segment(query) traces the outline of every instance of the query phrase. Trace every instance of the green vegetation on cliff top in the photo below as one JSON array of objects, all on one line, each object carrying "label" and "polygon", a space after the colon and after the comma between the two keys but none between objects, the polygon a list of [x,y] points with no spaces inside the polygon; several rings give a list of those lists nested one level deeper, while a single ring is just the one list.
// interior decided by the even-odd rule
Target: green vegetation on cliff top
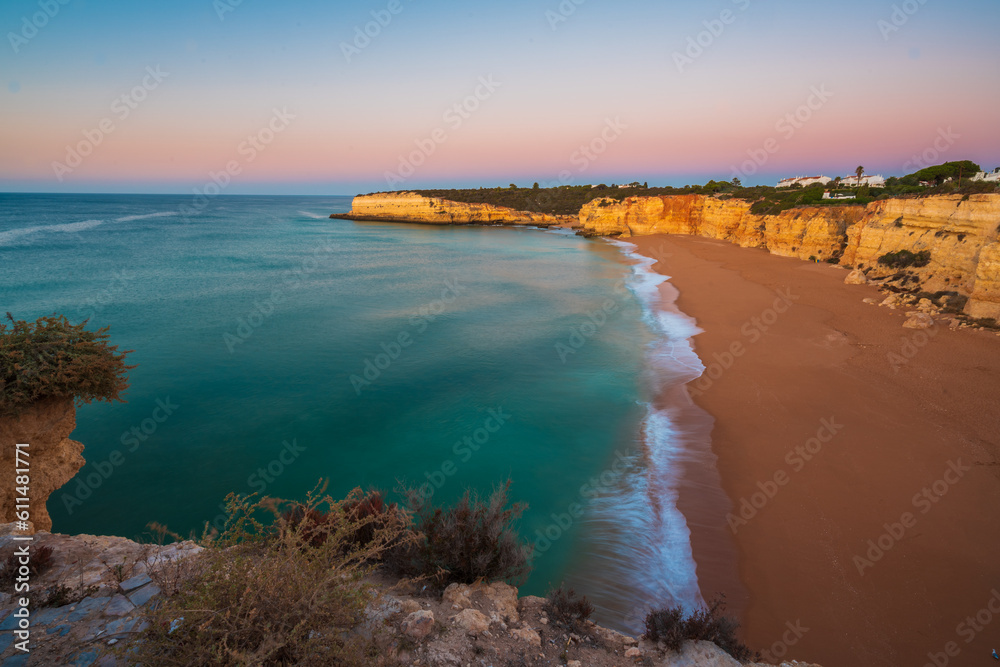
[{"label": "green vegetation on cliff top", "polygon": [[[974,182],[969,179],[980,169],[976,163],[966,160],[929,167],[903,177],[887,179],[885,188],[841,187],[838,182],[826,186],[815,184],[804,188],[799,186],[780,189],[768,186],[741,187],[738,178],[731,181],[710,181],[703,185],[690,185],[682,187],[649,187],[645,184],[622,188],[612,185],[568,185],[541,189],[536,182],[532,188],[520,188],[513,184],[505,188],[415,190],[416,194],[465,203],[482,203],[545,214],[576,216],[583,206],[597,199],[623,200],[630,197],[645,196],[710,195],[725,199],[732,198],[752,202],[751,212],[759,215],[776,214],[792,208],[804,206],[862,206],[876,200],[897,197],[916,197],[946,194],[964,194],[994,193],[1000,191],[996,183]],[[823,200],[825,189],[836,195],[855,195],[854,199]],[[933,186],[921,186],[920,181],[933,182]]]},{"label": "green vegetation on cliff top", "polygon": [[107,328],[91,331],[85,329],[86,322],[76,325],[71,325],[65,316],[40,317],[36,322],[17,321],[7,312],[8,325],[0,321],[0,417],[18,414],[21,409],[37,401],[49,398],[72,398],[82,403],[89,403],[94,400],[121,401],[120,394],[128,387],[127,372],[135,366],[125,365],[125,357],[131,351],[119,352],[117,346],[108,344]]}]

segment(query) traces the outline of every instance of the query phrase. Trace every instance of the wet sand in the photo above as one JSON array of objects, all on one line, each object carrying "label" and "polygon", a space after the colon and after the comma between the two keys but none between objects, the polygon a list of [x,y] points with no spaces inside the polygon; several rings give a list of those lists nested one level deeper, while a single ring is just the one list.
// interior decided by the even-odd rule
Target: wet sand
[{"label": "wet sand", "polygon": [[992,647],[1000,647],[1000,339],[993,333],[942,327],[922,332],[901,328],[905,313],[862,303],[865,297],[881,298],[875,287],[843,285],[845,270],[697,237],[656,235],[631,239],[643,254],[661,261],[653,268],[671,277],[662,289],[665,303],[674,299],[670,284],[680,292],[675,305],[706,331],[693,339],[707,374],[687,386],[696,403],[714,418],[711,439],[722,487],[733,507],[700,501],[713,482],[704,465],[691,467],[679,506],[688,518],[703,596],[726,590],[731,608],[741,615],[746,642],[775,658],[807,660],[829,667],[860,665],[928,665],[990,664]]}]

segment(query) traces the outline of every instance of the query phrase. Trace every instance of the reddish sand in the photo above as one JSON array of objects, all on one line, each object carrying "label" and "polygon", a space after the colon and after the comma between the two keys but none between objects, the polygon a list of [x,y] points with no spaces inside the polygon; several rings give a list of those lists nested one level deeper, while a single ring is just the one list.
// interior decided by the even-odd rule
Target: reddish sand
[{"label": "reddish sand", "polygon": [[[994,664],[989,652],[1000,643],[1000,339],[992,332],[938,328],[923,332],[901,328],[905,313],[863,303],[864,297],[882,298],[874,287],[844,285],[845,270],[697,237],[661,235],[631,239],[681,293],[676,304],[706,331],[695,338],[696,350],[709,371],[688,387],[698,404],[715,418],[712,440],[722,487],[732,501],[739,577],[747,590],[730,597],[731,607],[741,611],[746,642],[776,658],[806,660],[828,667],[854,666]],[[722,511],[707,509],[692,524],[692,541],[704,596],[728,587],[725,535],[733,535]],[[680,499],[689,518],[699,506],[696,487]],[[674,298],[665,284],[664,299]]]}]

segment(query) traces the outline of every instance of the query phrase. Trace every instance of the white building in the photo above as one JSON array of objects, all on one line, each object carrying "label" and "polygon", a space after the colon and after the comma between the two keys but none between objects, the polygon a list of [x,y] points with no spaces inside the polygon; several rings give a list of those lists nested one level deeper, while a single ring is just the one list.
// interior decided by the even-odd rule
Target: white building
[{"label": "white building", "polygon": [[979,172],[970,179],[973,181],[1000,182],[1000,167],[996,167],[993,172]]},{"label": "white building", "polygon": [[859,179],[856,175],[841,177],[841,184],[845,187],[858,187],[865,185],[878,188],[886,186],[885,179],[882,175],[869,175],[863,176]]},{"label": "white building", "polygon": [[804,187],[815,183],[819,183],[825,186],[833,180],[831,178],[823,176],[815,176],[811,177],[796,177],[783,179],[779,181],[776,187],[779,188],[790,187],[796,184],[798,184]]}]

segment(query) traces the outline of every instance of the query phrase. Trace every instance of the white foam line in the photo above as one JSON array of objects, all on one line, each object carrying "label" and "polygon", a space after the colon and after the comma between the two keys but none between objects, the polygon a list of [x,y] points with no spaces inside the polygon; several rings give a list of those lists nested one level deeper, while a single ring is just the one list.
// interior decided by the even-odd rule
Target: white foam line
[{"label": "white foam line", "polygon": [[4,232],[0,232],[0,246],[14,240],[32,234],[40,232],[56,232],[73,233],[96,227],[104,223],[104,220],[87,220],[73,223],[67,223],[55,225],[39,226],[11,230]]},{"label": "white foam line", "polygon": [[[704,603],[699,587],[687,520],[677,507],[682,461],[690,455],[670,414],[646,404],[646,415],[643,421],[641,438],[645,454],[639,458],[644,465],[623,476],[617,488],[594,502],[592,534],[603,532],[606,550],[619,556],[607,565],[613,571],[608,581],[620,581],[621,589],[606,591],[612,598],[626,588],[633,595],[635,604],[653,606],[671,600],[692,609]],[[685,382],[701,375],[705,367],[694,352],[691,337],[701,332],[692,318],[662,303],[659,287],[669,278],[652,270],[656,260],[639,254],[634,244],[611,240],[626,256],[635,261],[627,285],[641,302],[644,320],[658,338],[647,351],[658,373],[654,384]],[[638,631],[637,617],[623,619],[629,630]],[[661,387],[656,385],[652,389],[658,393]],[[647,539],[636,540],[637,535]]]},{"label": "white foam line", "polygon": [[159,212],[146,214],[126,216],[114,219],[114,222],[122,222],[152,218],[167,217],[178,215],[179,213],[175,211],[168,211],[164,212]]}]

